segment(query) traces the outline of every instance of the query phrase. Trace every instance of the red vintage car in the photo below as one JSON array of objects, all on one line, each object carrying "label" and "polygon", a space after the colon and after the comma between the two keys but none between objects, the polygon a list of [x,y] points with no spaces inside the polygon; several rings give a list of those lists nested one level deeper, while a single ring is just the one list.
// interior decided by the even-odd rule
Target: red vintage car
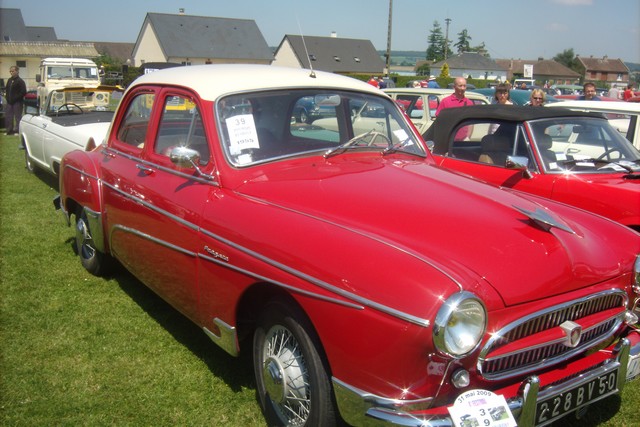
[{"label": "red vintage car", "polygon": [[[640,231],[640,153],[602,114],[572,110],[563,107],[543,108],[493,105],[484,107],[467,107],[463,109],[452,109],[439,116],[427,133],[426,139],[431,141],[436,160],[443,167],[466,174],[496,185],[542,196],[594,212]],[[470,135],[463,139],[455,138],[459,134]]]},{"label": "red vintage car", "polygon": [[[311,70],[245,65],[205,65],[158,71],[138,78],[125,93],[104,144],[90,152],[74,151],[62,158],[59,205],[68,221],[75,219],[76,243],[82,265],[93,274],[104,274],[112,257],[196,324],[218,345],[232,355],[252,353],[257,393],[269,425],[328,426],[344,421],[350,424],[453,425],[453,418],[485,423],[493,417],[526,426],[545,424],[617,392],[640,373],[640,334],[635,330],[640,292],[640,236],[628,228],[586,212],[534,196],[502,190],[439,168],[401,109],[384,92],[351,78]],[[309,124],[294,120],[297,106],[310,97],[321,107],[334,112]]]}]

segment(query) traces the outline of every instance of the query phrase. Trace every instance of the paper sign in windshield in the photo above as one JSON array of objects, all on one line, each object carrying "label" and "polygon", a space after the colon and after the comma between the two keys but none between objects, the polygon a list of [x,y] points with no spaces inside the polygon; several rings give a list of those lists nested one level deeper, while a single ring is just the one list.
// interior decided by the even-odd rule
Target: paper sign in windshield
[{"label": "paper sign in windshield", "polygon": [[231,155],[236,155],[240,154],[242,150],[255,148],[259,148],[259,143],[253,115],[249,114],[238,115],[227,118],[226,121],[230,144],[229,149]]}]

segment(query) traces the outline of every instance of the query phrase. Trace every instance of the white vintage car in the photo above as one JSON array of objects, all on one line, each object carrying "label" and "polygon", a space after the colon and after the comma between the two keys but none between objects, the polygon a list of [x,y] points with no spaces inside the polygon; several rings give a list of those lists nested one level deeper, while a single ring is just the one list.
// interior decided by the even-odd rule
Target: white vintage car
[{"label": "white vintage car", "polygon": [[[420,133],[423,137],[427,130],[431,125],[435,119],[435,113],[441,100],[453,93],[453,89],[429,88],[391,88],[384,90],[405,112],[409,117]],[[476,105],[481,105],[490,104],[486,96],[472,91],[467,91],[464,95],[468,98]]]},{"label": "white vintage car", "polygon": [[548,107],[559,107],[568,108],[573,110],[603,113],[608,119],[610,124],[624,136],[640,151],[640,103],[622,102],[583,101],[581,100],[571,100],[545,105]]},{"label": "white vintage car", "polygon": [[51,92],[46,100],[45,105],[39,105],[35,112],[23,116],[20,123],[20,136],[25,152],[25,163],[28,171],[32,172],[37,168],[58,175],[60,162],[64,154],[76,149],[85,150],[91,150],[101,143],[107,132],[114,112],[121,98],[123,89],[119,87],[109,86],[93,86],[91,87],[69,87]]}]

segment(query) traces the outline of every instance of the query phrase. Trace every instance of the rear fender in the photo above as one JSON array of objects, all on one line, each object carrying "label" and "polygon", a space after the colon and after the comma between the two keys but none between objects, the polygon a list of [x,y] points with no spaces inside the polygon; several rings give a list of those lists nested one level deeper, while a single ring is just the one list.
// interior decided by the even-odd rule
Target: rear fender
[{"label": "rear fender", "polygon": [[[60,198],[57,203],[67,219],[67,223],[71,224],[70,215],[78,215],[81,209],[86,209],[92,226],[93,235],[103,235],[102,210],[102,189],[101,182],[98,176],[98,168],[89,152],[77,150],[69,153],[62,158],[60,169]],[[102,251],[106,248],[96,248]]]}]

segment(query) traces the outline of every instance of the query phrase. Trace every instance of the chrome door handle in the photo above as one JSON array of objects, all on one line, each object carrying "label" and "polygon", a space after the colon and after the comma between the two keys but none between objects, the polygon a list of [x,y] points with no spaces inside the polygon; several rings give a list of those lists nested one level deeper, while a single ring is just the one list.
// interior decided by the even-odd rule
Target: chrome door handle
[{"label": "chrome door handle", "polygon": [[144,173],[148,175],[154,172],[154,170],[153,169],[148,167],[141,164],[136,164],[136,168],[140,170]]}]

